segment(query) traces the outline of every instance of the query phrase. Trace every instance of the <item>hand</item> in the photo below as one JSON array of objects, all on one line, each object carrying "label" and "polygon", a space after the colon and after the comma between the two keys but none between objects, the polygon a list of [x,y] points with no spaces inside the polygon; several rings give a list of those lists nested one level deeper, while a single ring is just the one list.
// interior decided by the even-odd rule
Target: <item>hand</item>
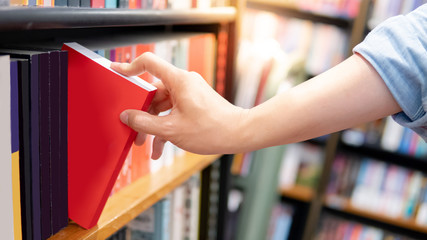
[{"label": "hand", "polygon": [[[194,153],[203,154],[228,153],[234,152],[234,147],[238,143],[236,138],[239,134],[239,123],[243,121],[247,111],[232,105],[213,90],[199,74],[179,69],[151,53],[144,53],[131,63],[112,63],[111,68],[127,76],[138,75],[146,71],[162,81],[152,84],[159,88],[147,113],[137,110],[125,110],[120,116],[121,121],[139,133],[138,134],[135,144],[143,144],[146,134],[154,135],[152,158],[157,160],[161,155],[165,142],[169,141],[183,149]],[[158,113],[171,109],[170,114],[158,117]]]}]

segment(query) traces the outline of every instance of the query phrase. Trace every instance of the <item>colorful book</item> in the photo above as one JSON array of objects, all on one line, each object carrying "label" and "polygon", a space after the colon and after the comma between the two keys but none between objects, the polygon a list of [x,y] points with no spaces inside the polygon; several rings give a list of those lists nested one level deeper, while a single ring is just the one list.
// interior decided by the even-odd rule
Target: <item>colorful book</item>
[{"label": "colorful book", "polygon": [[68,145],[69,217],[82,227],[89,228],[95,226],[103,209],[131,146],[137,134],[133,130],[121,123],[119,117],[122,111],[128,109],[136,109],[147,110],[157,88],[136,77],[126,77],[113,71],[110,67],[111,62],[88,49],[76,43],[65,43],[61,49],[68,51]]},{"label": "colorful book", "polygon": [[14,239],[22,239],[21,209],[21,189],[20,179],[19,148],[20,150],[19,143],[20,145],[19,136],[19,127],[20,123],[19,116],[19,106],[20,102],[19,97],[19,80],[18,73],[19,75],[18,60],[10,60],[10,92],[11,100],[10,98],[11,106],[11,142],[12,164],[12,182],[13,204],[13,217],[14,235]]},{"label": "colorful book", "polygon": [[2,113],[0,119],[0,129],[1,133],[0,142],[0,154],[1,158],[0,165],[1,172],[0,177],[0,187],[1,191],[0,204],[1,215],[0,219],[2,238],[7,239],[14,239],[13,212],[12,176],[12,159],[11,150],[12,146],[11,139],[11,93],[10,62],[10,57],[6,55],[7,56],[0,56],[0,85],[1,97],[0,112]]}]

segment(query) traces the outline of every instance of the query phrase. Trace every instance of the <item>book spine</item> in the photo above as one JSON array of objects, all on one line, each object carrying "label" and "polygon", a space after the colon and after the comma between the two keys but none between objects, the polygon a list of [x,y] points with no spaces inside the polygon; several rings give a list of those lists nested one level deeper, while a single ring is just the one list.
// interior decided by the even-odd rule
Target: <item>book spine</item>
[{"label": "book spine", "polygon": [[50,108],[50,83],[49,60],[49,53],[41,53],[39,60],[39,108],[39,137],[40,149],[39,154],[40,158],[40,180],[41,222],[41,235],[43,239],[48,238],[51,234],[51,182],[50,180],[51,168],[50,159],[51,161],[50,142],[50,125],[51,121]]},{"label": "book spine", "polygon": [[59,216],[62,216],[58,220],[58,225],[59,229],[66,227],[68,224],[68,53],[65,51],[60,51],[59,80],[59,125],[59,163],[60,161],[59,170],[59,185],[60,191],[58,203],[58,212]]},{"label": "book spine", "polygon": [[80,7],[91,8],[91,0],[80,0]]},{"label": "book spine", "polygon": [[31,181],[32,187],[31,193],[32,203],[32,219],[33,231],[32,235],[34,239],[41,239],[41,221],[40,217],[41,215],[40,188],[40,173],[39,134],[39,66],[39,57],[36,55],[32,55],[31,58],[30,68],[31,68],[30,84],[31,92],[31,128],[31,164],[32,177]]},{"label": "book spine", "polygon": [[55,0],[55,6],[61,7],[65,7],[68,6],[68,1],[66,0]]},{"label": "book spine", "polygon": [[19,158],[20,170],[21,196],[22,235],[23,239],[29,239],[32,234],[32,223],[31,225],[32,218],[31,207],[32,203],[31,192],[31,184],[32,176],[31,167],[30,128],[31,123],[30,112],[30,92],[29,69],[28,59],[20,59],[18,63],[19,73],[19,82],[20,98],[21,100],[19,108],[20,116],[20,133],[20,154]]},{"label": "book spine", "polygon": [[18,61],[10,61],[10,67],[11,105],[11,142],[12,164],[12,183],[13,205],[13,219],[14,235],[14,239],[22,239],[21,209],[21,199],[20,176],[19,153],[20,149],[19,134],[20,136],[19,127],[20,123],[19,116],[19,108],[20,100],[19,102],[18,71]]},{"label": "book spine", "polygon": [[79,7],[80,5],[80,0],[67,0],[67,6],[70,7]]}]

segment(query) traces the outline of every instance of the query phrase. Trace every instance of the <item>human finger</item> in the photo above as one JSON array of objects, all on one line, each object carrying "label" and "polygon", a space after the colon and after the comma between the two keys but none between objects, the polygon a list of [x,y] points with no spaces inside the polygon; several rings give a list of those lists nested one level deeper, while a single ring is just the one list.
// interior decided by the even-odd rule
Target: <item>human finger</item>
[{"label": "human finger", "polygon": [[149,72],[152,75],[162,80],[163,83],[170,84],[175,79],[174,75],[179,69],[174,66],[161,58],[149,52],[146,52],[138,57],[133,61],[129,64],[130,63],[117,63],[115,62],[111,64],[111,68],[116,71],[120,73],[125,75],[130,76],[138,75],[145,72]]},{"label": "human finger", "polygon": [[167,141],[157,136],[155,136],[153,140],[152,153],[152,154],[151,158],[155,160],[159,159],[161,157],[164,147],[164,146],[166,142]]}]

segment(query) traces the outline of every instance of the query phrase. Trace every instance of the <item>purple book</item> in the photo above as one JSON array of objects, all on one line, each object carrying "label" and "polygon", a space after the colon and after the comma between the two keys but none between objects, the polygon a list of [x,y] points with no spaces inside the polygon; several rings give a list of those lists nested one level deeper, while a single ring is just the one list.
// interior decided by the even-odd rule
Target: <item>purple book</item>
[{"label": "purple book", "polygon": [[41,212],[41,235],[42,239],[46,239],[51,236],[51,188],[50,173],[51,175],[50,166],[50,126],[51,116],[49,107],[50,105],[49,99],[50,93],[50,84],[49,53],[40,53],[39,56],[39,139],[40,173],[40,190]]},{"label": "purple book", "polygon": [[60,110],[59,117],[59,132],[60,164],[59,168],[60,174],[59,173],[60,190],[60,199],[58,203],[58,209],[60,217],[58,220],[58,225],[60,229],[68,225],[68,52],[64,51],[60,51],[60,64],[59,69],[60,73],[59,86],[59,106]]},{"label": "purple book", "polygon": [[67,185],[67,105],[63,105],[68,103],[62,98],[67,98],[67,87],[64,91],[60,88],[67,84],[67,61],[68,61],[66,52],[56,51],[50,51],[50,107],[51,123],[50,127],[51,139],[51,175],[52,193],[51,197],[52,209],[51,213],[52,219],[52,234],[56,233],[68,224]]}]

